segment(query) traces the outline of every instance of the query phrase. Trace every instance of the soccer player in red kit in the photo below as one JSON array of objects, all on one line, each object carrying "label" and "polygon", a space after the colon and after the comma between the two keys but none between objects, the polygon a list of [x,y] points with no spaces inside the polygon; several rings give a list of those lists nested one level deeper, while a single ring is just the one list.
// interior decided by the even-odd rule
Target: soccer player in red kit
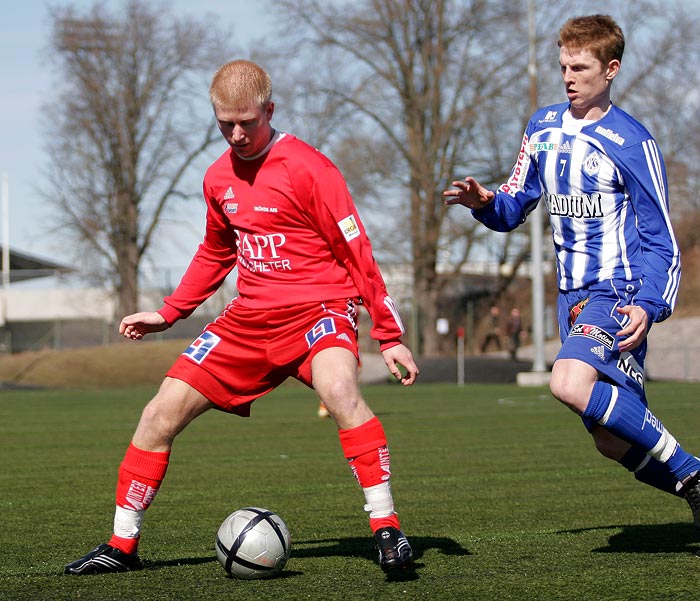
[{"label": "soccer player in red kit", "polygon": [[136,341],[149,333],[162,331],[185,317],[216,291],[233,268],[238,266],[238,294],[172,365],[155,397],[146,405],[119,470],[113,535],[111,539],[65,567],[65,574],[92,574],[130,571],[143,567],[137,553],[143,516],[164,479],[174,438],[196,417],[213,408],[248,417],[252,403],[291,376],[313,388],[337,423],[342,450],[364,493],[369,522],[378,547],[380,565],[385,572],[409,566],[413,555],[395,512],[390,486],[390,462],[384,428],[362,397],[358,385],[357,306],[363,303],[372,318],[372,332],[390,372],[405,385],[413,384],[419,372],[410,351],[401,341],[403,326],[374,259],[371,245],[341,173],[327,157],[297,138],[270,126],[274,110],[269,76],[258,64],[238,59],[222,66],[213,77],[209,93],[219,128],[230,147],[208,168],[202,189],[207,204],[206,233],[179,285],[157,312],[141,312],[122,318],[119,333]]}]

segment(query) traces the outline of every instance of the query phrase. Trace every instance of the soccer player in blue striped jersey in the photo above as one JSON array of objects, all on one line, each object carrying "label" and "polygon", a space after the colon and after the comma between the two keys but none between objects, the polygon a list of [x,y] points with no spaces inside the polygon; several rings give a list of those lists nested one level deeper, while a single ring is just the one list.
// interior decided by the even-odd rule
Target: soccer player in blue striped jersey
[{"label": "soccer player in blue striped jersey", "polygon": [[665,166],[656,141],[642,124],[611,102],[611,85],[620,68],[625,43],[623,32],[614,20],[605,14],[570,18],[559,33],[560,65],[568,102],[545,107],[534,113],[526,128],[518,158],[508,180],[495,191],[484,188],[472,176],[453,183],[453,187],[443,193],[446,205],[460,204],[470,208],[475,218],[495,231],[510,231],[519,226],[542,200],[549,213],[557,264],[558,318],[562,346],[553,365],[550,380],[552,394],[581,417],[601,453],[625,466],[642,482],[688,500],[696,526],[700,527],[700,460],[683,449],[648,407],[644,385],[644,364],[647,348],[647,335],[651,325],[672,315],[681,275],[680,258],[669,215]]}]

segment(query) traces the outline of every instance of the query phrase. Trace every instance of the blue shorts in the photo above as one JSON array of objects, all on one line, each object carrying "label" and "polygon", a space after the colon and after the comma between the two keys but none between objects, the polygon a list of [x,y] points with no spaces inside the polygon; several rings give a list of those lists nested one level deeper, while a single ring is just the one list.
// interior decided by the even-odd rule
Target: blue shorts
[{"label": "blue shorts", "polygon": [[641,281],[605,280],[587,289],[568,292],[560,292],[558,299],[558,322],[562,346],[556,359],[577,359],[595,368],[604,379],[631,391],[646,403],[644,388],[644,365],[647,348],[647,339],[632,351],[620,353],[618,333],[629,321],[629,317],[616,313],[616,308],[631,304],[641,285]]}]

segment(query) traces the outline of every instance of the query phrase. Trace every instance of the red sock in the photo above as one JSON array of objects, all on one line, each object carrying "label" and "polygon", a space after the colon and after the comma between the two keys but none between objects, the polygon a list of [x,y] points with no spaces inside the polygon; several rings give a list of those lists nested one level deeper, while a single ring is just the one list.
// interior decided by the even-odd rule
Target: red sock
[{"label": "red sock", "polygon": [[[131,443],[120,466],[116,494],[116,506],[134,512],[134,519],[135,529],[139,531],[141,515],[151,504],[164,478],[169,462],[169,452],[152,452],[139,449]],[[139,535],[126,537],[120,536],[115,533],[109,541],[110,545],[127,553],[135,553],[138,547]]]},{"label": "red sock", "polygon": [[[390,481],[390,457],[385,434],[382,424],[376,416],[372,419],[357,427],[347,430],[339,430],[339,437],[344,454],[356,479],[363,489],[369,488]],[[373,532],[380,528],[387,526],[400,527],[397,515],[393,513],[385,517],[370,518],[370,526]]]},{"label": "red sock", "polygon": [[373,533],[382,528],[387,527],[393,527],[400,530],[400,522],[396,513],[394,513],[389,516],[384,517],[380,518],[370,518],[369,520],[370,528]]}]

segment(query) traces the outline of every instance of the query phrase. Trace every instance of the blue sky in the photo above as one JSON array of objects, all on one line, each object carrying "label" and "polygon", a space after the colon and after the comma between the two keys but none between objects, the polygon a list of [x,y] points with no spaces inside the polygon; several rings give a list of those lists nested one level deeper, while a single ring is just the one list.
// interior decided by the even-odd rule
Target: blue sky
[{"label": "blue sky", "polygon": [[[43,190],[48,187],[42,179],[42,170],[48,162],[43,150],[43,142],[51,133],[50,129],[41,130],[39,112],[42,101],[51,93],[52,75],[47,62],[42,56],[50,31],[47,4],[58,5],[66,4],[65,0],[21,0],[17,2],[4,1],[0,13],[0,173],[8,175],[10,196],[10,245],[17,250],[70,264],[71,254],[50,232],[53,208],[37,191],[39,184]],[[274,7],[274,2],[262,0],[170,0],[166,3],[177,16],[213,14],[218,16],[222,28],[233,30],[238,46],[245,50],[275,29],[274,12],[266,7]],[[185,267],[201,238],[203,227],[203,203],[192,203],[189,209],[193,214],[183,215],[181,220],[188,223],[166,236],[160,236],[155,268],[168,271],[161,283],[168,284]],[[94,4],[93,0],[73,0],[72,4],[85,11]],[[127,0],[101,0],[110,9],[118,9]],[[682,0],[685,5],[697,8],[698,0]]]},{"label": "blue sky", "polygon": [[[50,129],[41,131],[39,113],[41,102],[51,91],[52,77],[47,63],[42,57],[50,31],[47,3],[41,0],[25,0],[21,2],[4,2],[0,15],[0,173],[7,174],[9,181],[9,207],[10,245],[17,250],[62,262],[70,261],[70,253],[56,245],[56,241],[49,234],[52,207],[36,191],[36,185],[40,182],[47,159],[42,150],[42,140],[51,135]],[[243,48],[264,36],[272,25],[265,13],[265,4],[258,0],[173,0],[168,3],[177,15],[212,13],[219,15],[222,25],[241,35],[239,45]],[[182,256],[173,257],[171,248],[166,251],[171,268],[179,268],[186,265],[194,246],[199,242],[197,230],[191,226],[188,231],[183,230],[180,235],[186,238]],[[72,3],[82,11],[93,5],[92,1],[78,0]],[[123,5],[122,0],[107,0],[104,4],[112,9]],[[59,0],[52,0],[51,5],[64,4]]]}]

